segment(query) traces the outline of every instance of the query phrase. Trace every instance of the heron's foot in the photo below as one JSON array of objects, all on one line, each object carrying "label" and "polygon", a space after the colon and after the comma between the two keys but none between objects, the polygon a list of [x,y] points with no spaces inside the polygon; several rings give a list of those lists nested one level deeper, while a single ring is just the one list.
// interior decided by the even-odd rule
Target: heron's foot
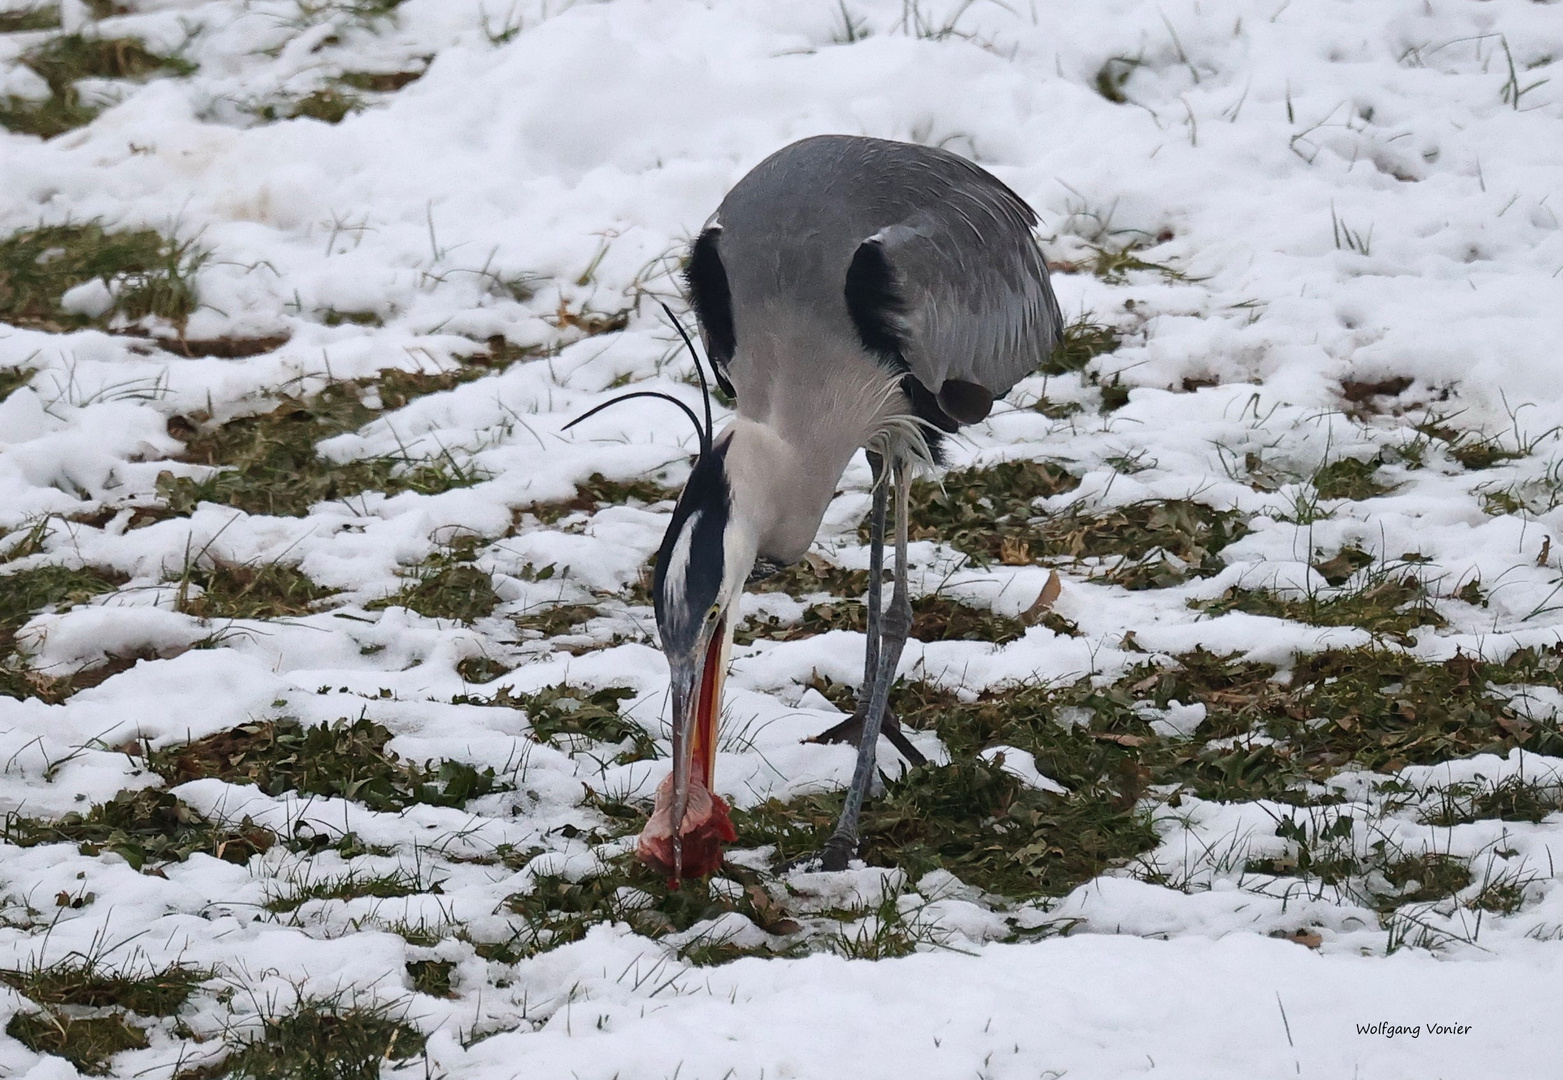
[{"label": "heron's foot", "polygon": [[821,853],[816,851],[797,856],[780,863],[774,867],[774,872],[780,875],[788,875],[796,872],[807,873],[817,872],[823,870],[823,857]]},{"label": "heron's foot", "polygon": [[850,861],[856,855],[857,841],[853,838],[836,833],[827,842],[821,856],[823,870],[830,872],[843,871],[847,869]]},{"label": "heron's foot", "polygon": [[[865,709],[860,706],[854,713],[839,723],[807,740],[812,743],[860,745],[865,717]],[[927,760],[907,738],[897,716],[887,708],[881,721],[880,732],[913,767],[924,764]]]},{"label": "heron's foot", "polygon": [[805,873],[845,870],[856,853],[857,842],[838,834],[831,837],[822,850],[801,855],[779,864],[775,869],[778,874]]}]

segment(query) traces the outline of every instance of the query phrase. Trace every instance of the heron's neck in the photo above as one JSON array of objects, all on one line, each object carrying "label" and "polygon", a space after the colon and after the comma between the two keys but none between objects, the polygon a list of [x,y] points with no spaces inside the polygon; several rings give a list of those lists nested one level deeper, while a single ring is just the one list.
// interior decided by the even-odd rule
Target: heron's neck
[{"label": "heron's neck", "polygon": [[735,514],[753,530],[756,554],[763,559],[789,563],[801,558],[811,544],[836,489],[837,482],[857,446],[804,445],[791,440],[778,428],[740,416],[730,424],[731,442],[724,460]]},{"label": "heron's neck", "polygon": [[745,329],[739,354],[730,367],[739,404],[726,461],[735,508],[753,523],[759,556],[787,563],[805,554],[853,454],[908,411],[909,405],[899,388],[899,379],[859,346],[855,332],[823,320],[804,319],[789,309],[777,309]]}]

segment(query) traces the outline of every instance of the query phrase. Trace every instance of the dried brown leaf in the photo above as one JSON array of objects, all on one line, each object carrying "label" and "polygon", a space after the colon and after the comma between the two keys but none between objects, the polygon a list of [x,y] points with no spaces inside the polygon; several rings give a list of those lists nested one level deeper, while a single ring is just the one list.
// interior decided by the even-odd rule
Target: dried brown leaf
[{"label": "dried brown leaf", "polygon": [[1050,573],[1034,603],[1022,614],[1022,621],[1029,625],[1034,625],[1051,609],[1061,593],[1061,581],[1056,569]]}]

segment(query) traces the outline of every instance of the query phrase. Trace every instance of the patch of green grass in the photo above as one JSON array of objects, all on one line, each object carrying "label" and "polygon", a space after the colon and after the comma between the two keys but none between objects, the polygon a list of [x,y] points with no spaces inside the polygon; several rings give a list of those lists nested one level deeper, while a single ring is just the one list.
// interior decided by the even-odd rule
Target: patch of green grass
[{"label": "patch of green grass", "polygon": [[1051,419],[1062,419],[1083,411],[1083,407],[1080,403],[1073,401],[1055,401],[1043,395],[1030,407],[1035,411]]},{"label": "patch of green grass", "polygon": [[366,855],[386,857],[396,855],[396,850],[393,846],[368,844],[354,831],[340,832],[316,831],[308,827],[296,827],[286,843],[290,851],[300,854],[314,855],[330,850],[345,862]]},{"label": "patch of green grass", "polygon": [[1504,447],[1496,437],[1485,438],[1475,437],[1463,440],[1451,446],[1449,450],[1450,455],[1464,467],[1470,470],[1481,470],[1526,456],[1527,450]]},{"label": "patch of green grass", "polygon": [[[1076,489],[1080,481],[1058,462],[1020,460],[949,471],[939,481],[915,480],[909,496],[909,532],[911,539],[944,542],[984,564],[995,561],[1013,565],[1029,563],[1030,557],[1021,553],[1042,517],[1036,505],[1041,500]],[[867,541],[869,525],[866,519],[859,529],[860,539]]]},{"label": "patch of green grass", "polygon": [[513,670],[513,666],[496,659],[485,656],[465,658],[457,663],[456,668],[458,674],[464,682],[477,684],[488,683]]},{"label": "patch of green grass", "polygon": [[79,568],[50,565],[0,576],[0,648],[4,648],[12,634],[29,620],[32,615],[47,608],[61,609],[86,602],[103,593],[113,591],[128,580],[124,575],[108,569],[87,567]]},{"label": "patch of green grass", "polygon": [[5,545],[0,559],[0,563],[18,560],[42,553],[45,549],[45,543],[51,530],[52,515],[45,515],[34,519],[28,524],[0,537],[0,545]]},{"label": "patch of green grass", "polygon": [[86,78],[142,80],[160,74],[183,76],[193,73],[197,66],[182,58],[152,52],[144,42],[131,38],[104,38],[75,33],[54,36],[22,56],[21,60],[47,83],[51,94],[43,100],[7,96],[0,99],[0,125],[16,132],[50,138],[91,122],[100,110],[100,106],[83,104],[75,83]]},{"label": "patch of green grass", "polygon": [[862,913],[850,911],[836,913],[845,919],[861,915],[836,931],[831,941],[833,951],[849,959],[878,960],[910,955],[923,947],[938,947],[944,944],[949,935],[930,924],[917,921],[918,907],[913,907],[910,912],[904,911],[900,902],[902,891],[884,886],[879,901]]},{"label": "patch of green grass", "polygon": [[123,1013],[115,1012],[102,1015],[83,1016],[52,1009],[36,1012],[17,1012],[6,1026],[6,1033],[36,1053],[60,1056],[88,1075],[106,1075],[112,1058],[122,1051],[144,1049],[149,1046],[144,1029],[131,1022]]},{"label": "patch of green grass", "polygon": [[405,963],[405,969],[415,991],[436,997],[447,998],[455,996],[453,988],[453,975],[456,965],[454,961],[432,960],[416,960]]},{"label": "patch of green grass", "polygon": [[1095,357],[1116,351],[1122,342],[1118,331],[1110,325],[1094,322],[1088,314],[1083,314],[1062,328],[1060,339],[1052,354],[1039,369],[1042,374],[1053,376],[1083,370]]},{"label": "patch of green grass", "polygon": [[98,115],[100,107],[83,104],[74,86],[41,99],[27,98],[9,95],[0,98],[0,126],[17,133],[37,136],[48,139],[88,124]]},{"label": "patch of green grass", "polygon": [[344,88],[335,86],[324,86],[300,98],[284,102],[263,104],[253,109],[254,114],[262,120],[271,121],[305,118],[318,120],[328,124],[338,124],[347,116],[360,111],[366,106],[361,97]]},{"label": "patch of green grass", "polygon": [[[923,766],[887,783],[884,795],[866,804],[862,854],[873,864],[900,866],[914,876],[939,866],[984,890],[1013,898],[1064,893],[1110,866],[1125,864],[1157,842],[1139,803],[1153,791],[1169,791],[1174,806],[1183,791],[1216,801],[1318,802],[1318,785],[1345,768],[1384,772],[1521,746],[1543,755],[1563,752],[1563,735],[1521,718],[1494,684],[1556,681],[1563,650],[1521,652],[1502,664],[1463,657],[1433,665],[1396,651],[1353,648],[1297,658],[1288,682],[1272,667],[1195,650],[1168,666],[1147,662],[1106,683],[1087,678],[1065,685],[1009,687],[967,702],[924,684],[897,684],[890,703],[905,725],[937,731],[955,762],[949,767]],[[816,854],[833,829],[842,795],[828,792],[733,811],[739,848],[772,847],[774,864]],[[1390,909],[1423,893],[1402,888],[1416,873],[1439,874],[1423,884],[1444,896],[1458,875],[1441,864],[1421,869],[1392,852],[1374,863],[1391,881],[1383,902]],[[977,755],[996,746],[1014,746],[1033,754],[1039,771],[1069,789],[1062,795],[1034,791]],[[1548,794],[1504,789],[1469,809],[1462,793],[1455,812],[1529,819],[1546,809]],[[1205,705],[1207,717],[1191,738],[1160,736],[1146,718],[1174,703]],[[1356,863],[1331,869],[1319,849],[1304,876],[1357,881],[1365,872]],[[639,826],[644,814],[625,807],[625,832]],[[1272,871],[1298,874],[1296,860]]]},{"label": "patch of green grass", "polygon": [[118,79],[139,79],[162,73],[184,76],[194,73],[197,66],[182,58],[154,53],[142,41],[131,38],[104,38],[77,33],[56,36],[24,55],[23,62],[39,74],[53,87],[85,78]]},{"label": "patch of green grass", "polygon": [[1468,906],[1501,915],[1512,915],[1521,910],[1527,901],[1528,886],[1532,883],[1523,876],[1507,876],[1484,883]]},{"label": "patch of green grass", "polygon": [[1191,500],[1146,501],[1104,511],[1078,506],[1043,520],[1015,553],[1015,560],[1045,562],[1061,559],[1101,559],[1093,575],[1132,590],[1174,586],[1194,576],[1209,576],[1225,568],[1218,552],[1247,534],[1248,528],[1239,512],[1218,510]]},{"label": "patch of green grass", "polygon": [[341,999],[304,999],[284,1016],[266,1018],[259,1034],[238,1044],[222,1065],[223,1075],[235,1080],[378,1080],[384,1066],[418,1057],[423,1051],[425,1036],[384,1007],[343,1003]]},{"label": "patch of green grass", "polygon": [[439,618],[469,623],[492,614],[499,601],[489,574],[470,564],[448,561],[437,557],[403,575],[407,583],[397,594],[370,602],[366,607],[372,611],[393,607],[404,607],[430,618]]},{"label": "patch of green grass", "polygon": [[314,900],[353,899],[364,897],[379,898],[394,898],[429,893],[438,894],[443,892],[438,883],[426,884],[416,874],[399,869],[384,873],[374,873],[351,871],[344,875],[296,884],[284,895],[274,897],[265,904],[266,910],[278,913],[295,911],[304,904]]},{"label": "patch of green grass", "polygon": [[324,4],[318,0],[303,0],[307,5],[333,8],[352,18],[365,22],[392,16],[406,0],[328,0]]},{"label": "patch of green grass", "polygon": [[[1351,817],[1312,804],[1331,799],[1316,786],[1345,768],[1384,772],[1522,745],[1544,755],[1563,751],[1563,735],[1518,717],[1497,685],[1554,682],[1563,666],[1563,648],[1522,651],[1501,664],[1462,657],[1435,665],[1393,650],[1338,650],[1295,659],[1288,682],[1274,667],[1196,651],[1170,662],[1146,662],[1109,681],[1085,678],[1069,685],[1008,687],[967,701],[924,684],[899,684],[891,702],[904,724],[937,732],[951,754],[952,765],[919,767],[887,780],[884,792],[864,807],[862,855],[872,864],[901,867],[911,879],[938,867],[985,891],[1012,899],[1063,894],[1112,867],[1128,865],[1158,844],[1143,800],[1166,799],[1175,807],[1184,792],[1219,801],[1271,800],[1300,806],[1277,830],[1290,847],[1281,858],[1249,860],[1248,871],[1303,878],[1318,888],[1328,884],[1383,913],[1456,894],[1474,882],[1466,862],[1435,852],[1407,852],[1390,845],[1354,849]],[[510,904],[527,918],[527,930],[497,955],[510,960],[578,938],[595,922],[621,918],[653,937],[733,909],[777,933],[795,934],[798,925],[762,890],[744,897],[672,897],[660,881],[627,859],[600,878],[581,882],[542,878],[536,892]],[[739,848],[770,848],[773,865],[818,853],[835,824],[842,793],[828,792],[733,811]],[[1532,820],[1546,813],[1557,791],[1504,786],[1452,792],[1454,810],[1426,809],[1430,823],[1453,824],[1472,816]],[[897,955],[920,946],[914,927],[889,925],[897,917],[884,908],[831,946],[852,955]],[[1031,752],[1040,771],[1068,788],[1064,795],[1036,791],[979,754],[1002,745]],[[1148,719],[1175,703],[1205,705],[1207,718],[1189,737],[1158,734]],[[1492,910],[1524,903],[1525,882],[1504,879],[1469,902]],[[618,832],[631,832],[644,822],[644,808],[598,802]],[[693,943],[690,957],[719,962],[744,951],[718,943]],[[791,939],[784,948],[812,948],[819,941]],[[723,875],[748,873],[728,865]]]},{"label": "patch of green grass", "polygon": [[[936,731],[951,753],[951,766],[922,766],[888,782],[884,797],[869,802],[863,823],[864,854],[869,861],[904,867],[915,876],[941,866],[981,889],[1015,898],[1067,892],[1108,865],[1127,860],[1155,845],[1154,832],[1136,807],[1150,776],[1138,758],[1154,737],[1132,706],[1138,698],[1127,681],[1100,689],[1084,680],[1068,687],[1011,687],[968,702],[925,684],[902,685],[892,694],[892,707],[905,725]],[[833,827],[841,798],[836,792],[780,804],[773,802],[733,814],[743,846],[775,843],[780,859],[816,852]],[[1031,789],[979,752],[995,746],[1014,746],[1034,754],[1038,769],[1070,790],[1063,796]],[[1075,714],[1084,722],[1069,727],[1060,719]]]},{"label": "patch of green grass", "polygon": [[1395,859],[1386,864],[1382,871],[1387,882],[1397,890],[1392,897],[1393,906],[1409,903],[1426,902],[1442,899],[1464,889],[1471,881],[1470,869],[1464,862],[1452,856],[1435,853],[1427,853],[1418,856]]},{"label": "patch of green grass", "polygon": [[458,369],[430,374],[385,369],[375,379],[334,383],[311,397],[286,397],[271,411],[218,424],[182,417],[170,422],[170,431],[186,443],[185,459],[223,469],[202,480],[165,473],[158,480],[158,494],[175,514],[188,515],[202,502],[214,502],[257,514],[302,516],[316,503],[347,498],[372,490],[392,495],[407,491],[434,494],[479,482],[485,477],[446,458],[424,463],[392,456],[335,463],[319,456],[315,446],[326,438],[359,429],[383,413],[364,404],[364,395],[373,389],[385,410],[397,409],[422,396],[447,390],[500,369],[503,363],[482,355],[466,358]]},{"label": "patch of green grass", "polygon": [[70,568],[54,564],[0,576],[0,695],[22,698],[37,696],[47,688],[44,676],[29,669],[24,659],[16,650],[15,634],[34,614],[50,608],[60,610],[84,603],[103,593],[114,591],[128,579],[117,572],[100,568]]},{"label": "patch of green grass", "polygon": [[1494,516],[1509,514],[1520,516],[1541,516],[1563,505],[1563,459],[1553,459],[1541,474],[1523,478],[1500,487],[1490,482],[1479,485],[1475,490],[1480,496],[1484,512]]},{"label": "patch of green grass", "polygon": [[868,585],[868,572],[863,570],[851,570],[826,561],[816,556],[806,557],[753,584],[750,589],[757,592],[780,592],[796,597],[802,597],[824,593],[842,597],[860,596],[866,593]]},{"label": "patch of green grass", "polygon": [[1319,467],[1314,475],[1313,483],[1319,496],[1326,499],[1364,500],[1383,494],[1393,488],[1377,480],[1376,475],[1381,463],[1377,460],[1362,460],[1351,458],[1342,458]]},{"label": "patch of green grass", "polygon": [[576,493],[569,499],[557,502],[531,504],[521,509],[535,516],[544,524],[553,524],[573,513],[592,513],[606,505],[648,505],[675,498],[678,493],[651,479],[641,478],[625,481],[610,480],[599,473],[593,473],[587,480],[577,485]]},{"label": "patch of green grass", "polygon": [[19,366],[12,367],[0,367],[0,402],[4,401],[15,391],[28,384],[36,373],[36,369]]},{"label": "patch of green grass", "polygon": [[[887,781],[884,794],[866,804],[861,827],[860,855],[870,864],[900,867],[914,880],[932,869],[945,869],[981,890],[1018,900],[1044,895],[1059,895],[1155,846],[1156,838],[1148,817],[1135,811],[1138,785],[1126,792],[1118,787],[1121,777],[1108,761],[1113,755],[1099,747],[1115,746],[1078,736],[1084,768],[1094,775],[1075,778],[1079,786],[1064,796],[1032,789],[996,763],[976,757],[970,737],[947,765],[922,765]],[[818,853],[833,830],[842,800],[839,792],[797,798],[788,803],[772,800],[732,814],[740,848],[773,845],[778,863]],[[984,711],[947,700],[915,707],[918,724],[934,726],[942,736],[973,736],[984,723],[973,714]],[[910,702],[903,699],[897,712],[907,722]],[[1038,768],[1057,778],[1039,754]]]},{"label": "patch of green grass", "polygon": [[136,971],[111,969],[79,954],[73,954],[63,960],[47,965],[35,964],[19,969],[0,969],[0,980],[41,1006],[118,1007],[143,1016],[172,1016],[180,1010],[198,985],[211,977],[212,973],[178,965],[159,970]]},{"label": "patch of green grass", "polygon": [[1108,284],[1124,284],[1130,271],[1154,271],[1171,280],[1185,280],[1185,274],[1167,265],[1141,259],[1135,253],[1143,248],[1144,244],[1133,242],[1118,248],[1092,246],[1094,254],[1090,267],[1093,274]]},{"label": "patch of green grass", "polygon": [[333,327],[348,325],[379,327],[385,325],[385,317],[378,311],[364,311],[340,310],[334,307],[326,307],[320,314],[320,319],[326,326]]},{"label": "patch of green grass", "polygon": [[23,8],[0,13],[0,33],[13,33],[55,29],[62,25],[58,6],[40,6],[31,8]]},{"label": "patch of green grass", "polygon": [[137,870],[149,863],[182,861],[197,851],[243,865],[252,855],[268,850],[278,839],[271,830],[254,824],[247,816],[238,826],[225,826],[206,818],[165,790],[124,791],[83,813],[73,812],[51,822],[10,815],[3,824],[5,841],[24,847],[48,843],[74,843],[87,856],[110,850],[122,857]]},{"label": "patch of green grass", "polygon": [[1513,446],[1505,446],[1501,436],[1483,434],[1453,427],[1448,416],[1435,416],[1415,426],[1419,437],[1413,445],[1419,452],[1424,440],[1428,442],[1435,440],[1444,442],[1447,453],[1467,470],[1477,471],[1487,469],[1506,462],[1523,458],[1532,454],[1540,444],[1556,435],[1560,429],[1553,428],[1538,435],[1528,435],[1520,430],[1517,420],[1512,433]]},{"label": "patch of green grass", "polygon": [[[1289,682],[1274,667],[1196,651],[1170,662],[1146,662],[1109,681],[1084,678],[1068,685],[1008,687],[967,701],[925,684],[897,684],[891,705],[907,726],[936,731],[953,758],[948,766],[921,766],[892,779],[864,809],[862,855],[872,864],[901,867],[912,878],[938,867],[987,892],[1014,899],[1066,893],[1111,867],[1128,865],[1158,844],[1143,800],[1164,798],[1176,807],[1184,792],[1219,801],[1271,800],[1303,806],[1330,799],[1316,787],[1345,768],[1382,772],[1524,745],[1539,754],[1563,751],[1563,735],[1517,716],[1495,684],[1555,681],[1563,662],[1561,649],[1523,652],[1502,663],[1460,658],[1434,665],[1391,650],[1339,650],[1295,659]],[[653,937],[735,909],[778,934],[798,929],[763,889],[743,897],[671,896],[659,880],[627,859],[599,878],[580,882],[543,878],[534,894],[510,902],[528,921],[524,933],[494,956],[513,959],[581,937],[593,923],[621,918]],[[1468,866],[1447,856],[1394,849],[1352,851],[1350,822],[1327,816],[1282,825],[1295,849],[1279,861],[1251,860],[1250,871],[1301,877],[1347,889],[1381,912],[1458,893],[1472,881]],[[738,848],[770,848],[773,865],[816,854],[834,827],[842,793],[827,792],[733,810]],[[1535,820],[1550,795],[1506,789],[1466,808],[1472,793],[1460,793],[1457,812]],[[1031,789],[980,752],[1007,745],[1032,753],[1039,771],[1066,787],[1064,795]],[[1191,737],[1160,735],[1148,720],[1175,703],[1205,705],[1207,717]],[[905,951],[919,943],[870,919],[838,947]],[[618,836],[644,824],[644,808],[597,800]],[[710,943],[692,945],[690,955],[721,961],[743,951]],[[1508,902],[1496,891],[1484,903]],[[723,875],[749,873],[729,865]]]},{"label": "patch of green grass", "polygon": [[1537,822],[1563,809],[1563,777],[1531,778],[1512,775],[1495,782],[1484,780],[1456,783],[1436,788],[1430,793],[1435,801],[1423,807],[1420,817],[1423,823],[1439,827],[1450,827],[1482,820],[1524,821]]},{"label": "patch of green grass", "polygon": [[344,72],[303,97],[282,101],[270,101],[250,109],[253,114],[265,121],[308,118],[331,124],[338,124],[349,115],[362,111],[370,103],[363,94],[382,94],[396,91],[418,79],[425,73],[421,69],[393,72]]},{"label": "patch of green grass", "polygon": [[511,621],[528,637],[535,635],[546,638],[575,632],[586,623],[599,615],[598,607],[588,604],[546,604],[532,607],[511,617]]},{"label": "patch of green grass", "polygon": [[[910,637],[920,641],[974,640],[1003,644],[1022,637],[1028,626],[1023,621],[935,594],[916,598],[913,602],[913,620]],[[866,621],[867,604],[857,599],[834,599],[807,608],[797,622],[785,623],[774,617],[746,621],[735,633],[735,641],[745,645],[757,639],[780,641],[798,640],[833,630],[863,631]]]},{"label": "patch of green grass", "polygon": [[1089,790],[1062,796],[1032,789],[994,762],[962,756],[946,766],[923,765],[890,782],[865,825],[861,850],[867,860],[899,866],[915,880],[929,870],[944,868],[975,887],[1012,898],[1064,894],[1112,866],[1121,865],[1157,841],[1149,820],[1119,795]]},{"label": "patch of green grass", "polygon": [[1251,665],[1247,675],[1218,692],[1208,689],[1211,677],[1220,677],[1221,659],[1205,654],[1184,655],[1182,674],[1157,676],[1172,689],[1152,691],[1161,696],[1171,693],[1185,704],[1195,700],[1205,703],[1210,715],[1200,732],[1214,737],[1254,732],[1276,740],[1277,745],[1265,747],[1297,775],[1321,780],[1348,766],[1391,773],[1410,764],[1430,764],[1484,753],[1505,754],[1516,745],[1543,755],[1563,751],[1563,734],[1522,718],[1495,685],[1542,683],[1554,678],[1558,656],[1550,651],[1523,650],[1501,663],[1459,655],[1443,663],[1429,663],[1392,649],[1359,648],[1328,651],[1296,658],[1289,683],[1274,682],[1274,670],[1265,665]]},{"label": "patch of green grass", "polygon": [[[151,229],[107,231],[97,222],[44,226],[22,230],[0,240],[0,319],[16,325],[52,331],[77,329],[87,326],[106,327],[117,321],[136,323],[154,317],[181,329],[198,304],[193,278],[208,256],[190,241],[180,242]],[[61,299],[68,290],[95,280],[103,283],[113,294],[108,310],[95,317],[63,310]]]},{"label": "patch of green grass", "polygon": [[1407,904],[1421,904],[1452,897],[1473,882],[1468,863],[1449,854],[1430,851],[1410,853],[1386,837],[1365,845],[1355,842],[1356,815],[1323,808],[1302,808],[1277,820],[1276,835],[1287,844],[1282,855],[1245,859],[1244,872],[1299,878],[1311,883],[1313,895],[1321,896],[1325,886],[1388,917]]},{"label": "patch of green grass", "polygon": [[[149,645],[122,652],[117,652],[87,667],[56,674],[30,667],[25,658],[15,653],[0,660],[0,693],[24,699],[31,697],[50,704],[60,704],[80,691],[100,685],[107,680],[136,666],[140,661],[160,659],[159,651]],[[214,648],[221,642],[221,635],[215,634],[190,645],[194,649]]]},{"label": "patch of green grass", "polygon": [[426,72],[420,69],[391,72],[379,72],[355,71],[345,72],[336,78],[336,82],[360,91],[380,93],[388,93],[397,91],[422,77]]},{"label": "patch of green grass", "polygon": [[1287,843],[1281,855],[1245,859],[1244,872],[1311,879],[1321,884],[1339,887],[1366,875],[1363,860],[1353,847],[1355,817],[1351,814],[1306,808],[1282,817],[1276,822],[1276,836]]},{"label": "patch of green grass", "polygon": [[[728,864],[721,873],[745,886],[737,895],[713,889],[706,880],[685,880],[680,888],[670,888],[665,877],[646,868],[629,855],[611,861],[602,874],[574,882],[550,874],[535,877],[531,891],[510,896],[505,905],[524,921],[498,956],[510,962],[581,939],[592,925],[609,921],[627,921],[638,933],[654,938],[689,929],[696,923],[736,911],[762,927],[782,932],[797,928],[784,924],[784,914],[759,883],[755,873]],[[739,951],[710,942],[693,942],[687,958],[710,964],[737,957]]]},{"label": "patch of green grass", "polygon": [[[1410,764],[1429,764],[1481,753],[1505,754],[1516,745],[1544,755],[1563,751],[1563,734],[1520,717],[1497,686],[1555,681],[1559,657],[1555,652],[1523,651],[1502,664],[1459,656],[1444,663],[1427,663],[1395,650],[1339,649],[1297,658],[1287,683],[1272,665],[1245,663],[1199,650],[1181,656],[1170,666],[1147,662],[1106,683],[1088,678],[1052,687],[1022,686],[995,691],[968,702],[922,684],[897,684],[890,704],[905,725],[935,730],[956,760],[975,758],[985,748],[1010,745],[1033,753],[1038,769],[1079,797],[1121,808],[1139,799],[1148,785],[1164,785],[1218,801],[1312,800],[1306,785],[1322,783],[1344,767],[1391,773]],[[1208,714],[1193,738],[1161,737],[1147,724],[1147,709],[1162,710],[1173,704],[1204,704]],[[830,827],[833,807],[821,806],[798,845],[776,841],[791,856],[820,841],[811,830]],[[1515,804],[1531,814],[1545,804]]]},{"label": "patch of green grass", "polygon": [[[377,920],[376,924],[379,928],[398,935],[415,948],[432,948],[448,937],[452,935],[454,925],[443,921],[430,922],[420,916],[419,920],[415,923],[407,919]],[[542,849],[537,849],[533,854],[540,853]]]},{"label": "patch of green grass", "polygon": [[1354,546],[1344,547],[1330,558],[1312,564],[1314,569],[1332,586],[1341,586],[1357,572],[1372,565],[1375,560],[1373,555]]},{"label": "patch of green grass", "polygon": [[1113,373],[1110,381],[1103,382],[1099,374],[1092,371],[1089,381],[1092,385],[1097,386],[1101,395],[1101,412],[1106,413],[1115,412],[1128,404],[1130,387],[1122,382],[1121,372]]},{"label": "patch of green grass", "polygon": [[1094,80],[1094,85],[1098,93],[1111,103],[1122,104],[1128,101],[1123,89],[1133,72],[1143,62],[1139,59],[1119,56],[1115,56],[1107,59],[1098,70]]},{"label": "patch of green grass", "polygon": [[620,715],[620,703],[635,697],[637,692],[623,687],[609,687],[593,691],[560,683],[529,694],[513,695],[505,693],[506,703],[524,711],[536,739],[547,742],[571,738],[611,744],[631,744],[616,758],[619,763],[656,758],[655,741],[642,726]]},{"label": "patch of green grass", "polygon": [[1268,589],[1251,589],[1235,586],[1211,601],[1190,601],[1190,606],[1212,615],[1241,611],[1320,626],[1354,626],[1396,642],[1409,643],[1413,638],[1412,631],[1425,627],[1441,628],[1448,622],[1438,611],[1424,582],[1409,567],[1386,565],[1366,573],[1360,582],[1329,590],[1284,594]]},{"label": "patch of green grass", "polygon": [[480,771],[467,764],[448,760],[420,765],[406,761],[386,748],[392,733],[365,717],[351,723],[305,727],[291,720],[253,722],[182,745],[151,750],[147,764],[172,785],[210,776],[235,784],[252,783],[273,797],[289,791],[355,800],[376,811],[397,812],[418,804],[461,807],[474,798],[509,789],[490,766]]},{"label": "patch of green grass", "polygon": [[308,614],[321,601],[332,595],[332,591],[317,585],[296,567],[279,562],[242,564],[212,561],[207,565],[187,564],[178,582],[176,605],[180,611],[202,618],[241,619],[274,619]]},{"label": "patch of green grass", "polygon": [[[733,846],[742,849],[772,846],[774,850],[771,859],[773,865],[782,865],[819,854],[833,831],[842,807],[842,795],[839,790],[798,796],[787,802],[773,798],[746,808],[734,807],[730,815],[738,837]],[[848,689],[841,702],[848,708],[854,707],[854,695]],[[870,813],[878,800],[870,800],[864,813]]]}]

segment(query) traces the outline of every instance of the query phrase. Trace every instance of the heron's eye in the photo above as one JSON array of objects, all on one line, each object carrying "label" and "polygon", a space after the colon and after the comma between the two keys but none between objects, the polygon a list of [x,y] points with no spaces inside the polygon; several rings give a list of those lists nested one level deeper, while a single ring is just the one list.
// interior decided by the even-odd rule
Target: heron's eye
[{"label": "heron's eye", "polygon": [[720,608],[718,605],[714,605],[709,609],[706,617],[708,622],[716,620],[720,613]]}]

